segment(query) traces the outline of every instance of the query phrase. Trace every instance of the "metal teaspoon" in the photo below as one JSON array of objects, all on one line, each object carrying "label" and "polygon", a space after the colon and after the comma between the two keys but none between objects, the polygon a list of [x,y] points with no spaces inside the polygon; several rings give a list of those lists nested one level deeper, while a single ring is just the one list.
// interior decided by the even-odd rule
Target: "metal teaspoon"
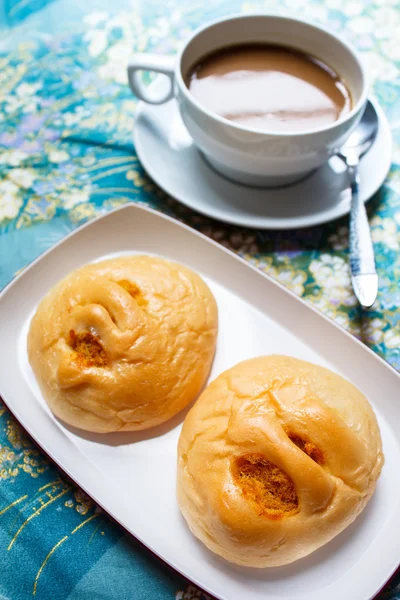
[{"label": "metal teaspoon", "polygon": [[358,169],[360,158],[368,151],[376,136],[378,128],[378,116],[372,103],[368,101],[363,115],[358,125],[338,154],[347,164],[352,196],[351,203],[349,237],[350,264],[352,287],[357,298],[363,307],[370,307],[376,300],[378,289],[378,277],[376,272],[373,245],[365,206],[359,195],[359,174]]}]

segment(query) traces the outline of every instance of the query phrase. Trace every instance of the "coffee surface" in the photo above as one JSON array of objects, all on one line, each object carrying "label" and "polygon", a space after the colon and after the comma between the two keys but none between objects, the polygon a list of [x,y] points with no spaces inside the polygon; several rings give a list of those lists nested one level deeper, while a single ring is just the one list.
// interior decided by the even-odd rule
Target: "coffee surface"
[{"label": "coffee surface", "polygon": [[344,83],[334,71],[317,59],[285,46],[259,45],[233,46],[211,54],[202,59],[191,69],[186,78],[186,83],[191,93],[203,107],[240,125],[264,131],[283,132],[312,130],[332,123],[351,109],[351,96]]}]

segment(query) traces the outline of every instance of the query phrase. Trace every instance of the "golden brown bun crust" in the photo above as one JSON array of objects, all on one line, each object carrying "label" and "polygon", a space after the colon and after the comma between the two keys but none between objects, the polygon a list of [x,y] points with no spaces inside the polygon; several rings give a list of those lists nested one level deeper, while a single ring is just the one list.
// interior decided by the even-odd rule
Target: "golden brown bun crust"
[{"label": "golden brown bun crust", "polygon": [[217,307],[212,293],[200,277],[184,266],[151,256],[128,256],[87,265],[71,273],[51,290],[40,304],[32,320],[28,337],[28,352],[30,362],[43,394],[51,409],[62,420],[81,429],[96,432],[130,431],[144,429],[165,422],[194,400],[206,381],[214,356],[217,331]]},{"label": "golden brown bun crust", "polygon": [[251,567],[268,567],[284,565],[306,556],[330,540],[351,523],[363,509],[373,494],[384,461],[379,429],[373,410],[362,393],[347,381],[327,369],[286,356],[268,356],[245,361],[222,374],[208,386],[186,417],[179,441],[178,453],[177,495],[180,508],[191,530],[208,548],[231,562]]}]

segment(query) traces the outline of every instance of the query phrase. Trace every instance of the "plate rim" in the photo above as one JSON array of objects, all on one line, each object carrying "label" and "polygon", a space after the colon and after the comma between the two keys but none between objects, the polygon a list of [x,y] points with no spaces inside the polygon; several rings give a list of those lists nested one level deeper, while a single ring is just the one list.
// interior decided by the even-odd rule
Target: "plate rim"
[{"label": "plate rim", "polygon": [[[261,220],[260,225],[245,219],[229,217],[229,213],[223,214],[204,209],[182,195],[177,195],[169,190],[166,185],[160,183],[155,171],[147,160],[143,160],[142,144],[139,140],[139,136],[137,122],[139,118],[149,106],[143,101],[139,101],[135,110],[135,116],[132,135],[135,151],[141,165],[152,181],[170,197],[191,210],[206,217],[226,224],[253,229],[282,231],[283,230],[293,230],[314,227],[332,222],[350,213],[350,203],[344,203],[334,216],[322,216],[327,213],[320,213],[320,217],[313,215],[305,222],[299,222],[301,218],[295,218],[253,217]],[[389,161],[381,182],[372,193],[365,197],[364,204],[371,200],[384,183],[391,168],[393,139],[389,121],[381,105],[374,95],[369,95],[369,99],[377,112],[379,122],[386,129]],[[159,75],[149,86],[156,88],[162,80]],[[169,102],[176,102],[175,97]],[[244,189],[250,187],[242,185]],[[236,185],[241,185],[234,182],[230,182]],[[295,182],[292,187],[297,187]],[[222,179],[224,177],[218,174]]]},{"label": "plate rim", "polygon": [[[298,301],[313,312],[317,318],[321,318],[336,329],[343,333],[365,351],[384,365],[394,374],[400,382],[400,373],[385,360],[341,326],[331,319],[269,275],[232,251],[198,231],[174,218],[150,207],[134,203],[127,203],[121,207],[117,207],[86,222],[69,233],[41,254],[18,273],[3,289],[0,293],[0,308],[3,298],[17,282],[31,269],[46,256],[62,245],[70,238],[99,221],[105,219],[118,212],[129,211],[144,211],[186,230],[230,256],[252,270],[260,276],[266,278],[270,283]],[[133,533],[113,514],[103,504],[87,487],[76,479],[68,467],[61,465],[58,459],[54,457],[51,449],[47,449],[42,443],[37,435],[17,417],[0,388],[0,398],[18,423],[46,456],[55,464],[58,469],[86,493],[108,516],[111,520],[119,525],[125,533],[137,540],[143,547],[170,569],[180,575],[186,581],[195,585],[214,600],[228,599],[224,596],[218,596],[194,578],[190,578],[177,567],[151,547],[139,536]],[[368,596],[368,600],[374,600],[383,588],[396,574],[400,567],[400,561],[396,561],[396,566],[391,570],[390,574],[372,594]]]}]

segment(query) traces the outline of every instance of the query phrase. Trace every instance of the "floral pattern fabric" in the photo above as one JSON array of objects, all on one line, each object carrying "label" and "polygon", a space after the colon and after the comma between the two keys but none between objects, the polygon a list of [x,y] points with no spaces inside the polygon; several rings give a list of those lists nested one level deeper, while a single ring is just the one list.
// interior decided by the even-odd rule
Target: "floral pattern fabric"
[{"label": "floral pattern fabric", "polygon": [[[0,287],[4,286],[27,264],[77,226],[98,215],[128,202],[141,202],[181,220],[234,251],[276,279],[358,337],[393,366],[400,370],[400,292],[399,288],[400,166],[400,4],[398,0],[228,0],[214,0],[210,3],[125,0],[80,2],[76,0],[4,0],[0,7]],[[347,217],[323,226],[294,231],[270,232],[223,225],[192,212],[164,194],[146,175],[138,161],[131,137],[136,103],[126,83],[126,65],[134,52],[174,53],[191,30],[206,21],[229,13],[262,11],[299,16],[324,24],[357,45],[369,67],[374,93],[386,111],[393,133],[393,164],[387,180],[368,205],[380,283],[378,300],[370,310],[361,310],[352,292],[348,264],[348,236]],[[0,597],[20,600],[35,596],[39,599],[132,598],[136,600],[201,599],[205,595],[164,566],[118,528],[38,450],[0,402]],[[400,576],[396,576],[381,592],[380,599],[400,600]]]}]

